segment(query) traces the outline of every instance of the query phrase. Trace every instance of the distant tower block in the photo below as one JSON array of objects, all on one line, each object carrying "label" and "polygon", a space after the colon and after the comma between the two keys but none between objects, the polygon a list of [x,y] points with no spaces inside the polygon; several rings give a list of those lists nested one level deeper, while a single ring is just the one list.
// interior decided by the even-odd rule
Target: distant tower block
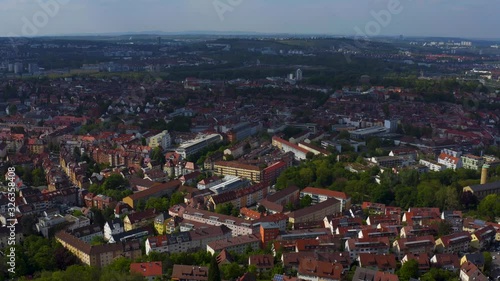
[{"label": "distant tower block", "polygon": [[296,79],[297,81],[301,81],[303,78],[303,73],[301,69],[297,69],[296,72]]},{"label": "distant tower block", "polygon": [[487,183],[488,173],[488,171],[490,167],[489,165],[485,164],[484,166],[483,164],[481,175],[481,180],[480,184],[482,185]]}]

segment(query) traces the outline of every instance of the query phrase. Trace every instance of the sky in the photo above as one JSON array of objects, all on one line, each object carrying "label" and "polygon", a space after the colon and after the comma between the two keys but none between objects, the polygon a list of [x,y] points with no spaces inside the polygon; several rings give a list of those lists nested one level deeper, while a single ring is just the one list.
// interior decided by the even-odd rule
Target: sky
[{"label": "sky", "polygon": [[299,34],[365,35],[371,36],[386,35],[457,37],[472,38],[500,38],[500,18],[497,13],[500,9],[500,0],[0,0],[0,36],[27,36],[143,32],[148,31],[181,32],[197,31],[282,33]]}]

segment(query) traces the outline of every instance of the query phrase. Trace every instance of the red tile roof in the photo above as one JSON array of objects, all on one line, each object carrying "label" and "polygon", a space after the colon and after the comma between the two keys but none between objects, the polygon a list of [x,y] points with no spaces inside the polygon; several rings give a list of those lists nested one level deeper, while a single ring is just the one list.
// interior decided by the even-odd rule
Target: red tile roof
[{"label": "red tile roof", "polygon": [[162,266],[162,262],[161,261],[157,261],[157,262],[134,263],[130,263],[130,272],[132,273],[136,273],[140,274],[145,277],[149,277],[160,276],[163,274]]}]

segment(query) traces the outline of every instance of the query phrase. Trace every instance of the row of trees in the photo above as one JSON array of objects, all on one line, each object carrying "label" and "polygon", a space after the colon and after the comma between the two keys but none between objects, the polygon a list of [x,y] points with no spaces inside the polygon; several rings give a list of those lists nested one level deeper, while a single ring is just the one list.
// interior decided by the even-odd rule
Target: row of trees
[{"label": "row of trees", "polygon": [[129,188],[129,184],[127,180],[118,174],[113,174],[105,179],[102,184],[93,184],[89,187],[89,191],[95,194],[102,194],[110,197],[118,201],[129,195],[133,193]]},{"label": "row of trees", "polygon": [[[26,237],[22,243],[15,245],[16,253],[15,277],[19,277],[23,276],[32,275],[37,272],[46,271],[64,270],[69,266],[77,263],[78,261],[76,257],[69,252],[60,244],[55,241],[55,239],[47,239],[40,236],[32,235]],[[7,260],[9,258],[2,255],[0,265],[2,275],[0,275],[4,280],[8,279],[7,272]],[[4,250],[4,254],[10,251]],[[7,245],[2,245],[3,247],[7,247]]]},{"label": "row of trees", "polygon": [[[462,194],[462,188],[467,185],[479,183],[480,172],[464,169],[453,170],[449,169],[444,171],[421,174],[414,170],[404,170],[397,174],[387,171],[380,175],[380,183],[375,182],[375,178],[379,173],[379,169],[375,167],[360,173],[354,173],[345,169],[345,163],[337,162],[334,156],[316,158],[311,161],[306,162],[297,167],[292,167],[283,172],[277,181],[276,188],[280,190],[288,186],[293,185],[303,188],[310,186],[345,192],[352,197],[353,203],[361,203],[366,200],[404,208],[413,207],[438,207],[445,210],[469,209],[476,209],[478,202],[467,193]],[[497,198],[489,197],[483,200],[479,214],[485,216],[497,200]]]},{"label": "row of trees", "polygon": [[180,204],[184,202],[184,194],[181,192],[176,192],[171,195],[172,196],[166,197],[154,197],[150,198],[146,201],[139,201],[136,210],[140,211],[148,209],[155,209],[158,211],[163,212],[168,211],[169,208],[176,205]]},{"label": "row of trees", "polygon": [[20,166],[16,166],[16,174],[22,179],[24,184],[28,186],[35,186],[35,187],[47,185],[45,172],[44,172],[42,168],[39,167],[32,169],[28,167]]}]

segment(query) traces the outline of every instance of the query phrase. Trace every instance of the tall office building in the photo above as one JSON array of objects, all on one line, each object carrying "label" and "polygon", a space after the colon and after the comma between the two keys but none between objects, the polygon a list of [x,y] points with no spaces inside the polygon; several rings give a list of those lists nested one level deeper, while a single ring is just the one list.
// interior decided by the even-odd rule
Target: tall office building
[{"label": "tall office building", "polygon": [[296,79],[297,81],[301,81],[303,78],[303,74],[301,69],[297,69],[296,74]]}]

